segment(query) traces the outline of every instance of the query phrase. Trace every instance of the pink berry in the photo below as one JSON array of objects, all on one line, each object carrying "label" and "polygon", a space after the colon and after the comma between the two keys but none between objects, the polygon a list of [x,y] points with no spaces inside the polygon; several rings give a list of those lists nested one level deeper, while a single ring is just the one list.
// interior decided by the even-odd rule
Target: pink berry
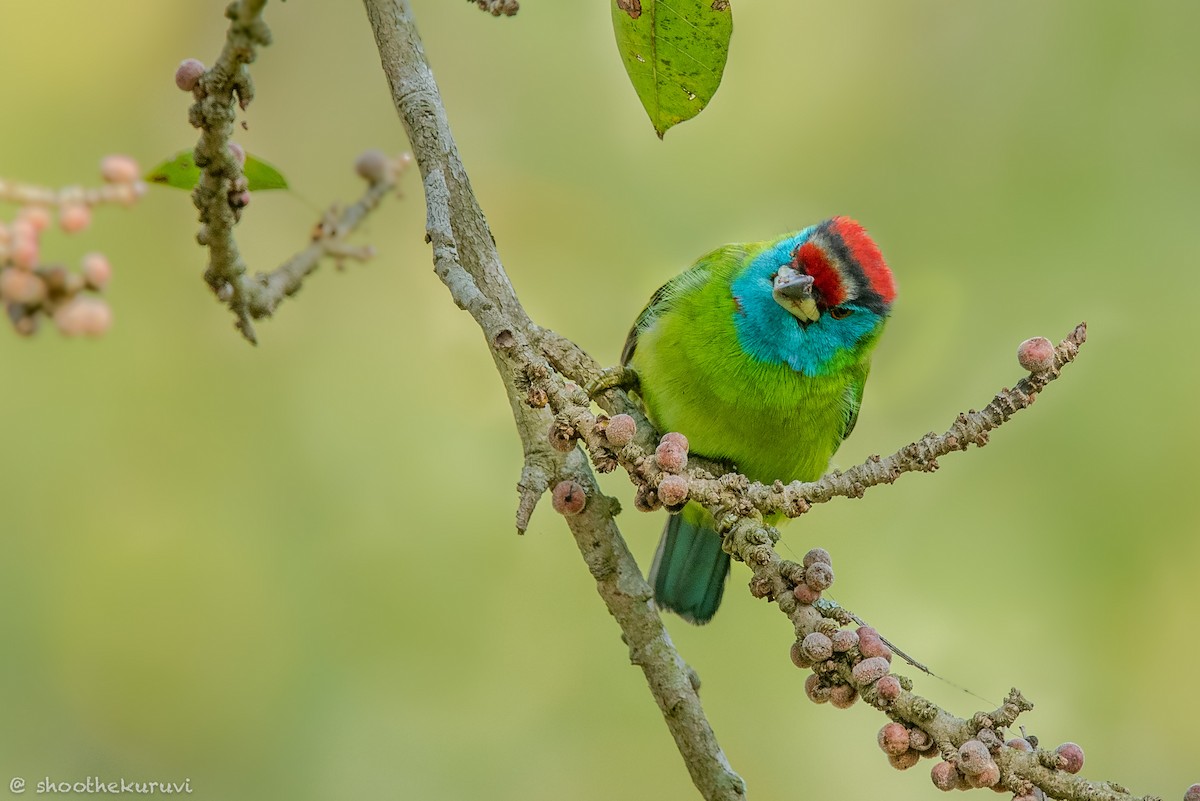
[{"label": "pink berry", "polygon": [[1001,776],[999,768],[994,761],[989,758],[988,762],[976,773],[967,773],[967,778],[971,786],[976,788],[993,787],[999,783]]},{"label": "pink berry", "polygon": [[933,738],[923,729],[915,727],[908,730],[909,736],[909,744],[912,749],[921,752],[927,751],[934,746]]},{"label": "pink berry", "polygon": [[858,693],[856,689],[850,685],[846,684],[841,684],[831,688],[829,701],[834,708],[845,709],[851,707],[858,699]]},{"label": "pink berry", "polygon": [[1020,366],[1031,373],[1039,373],[1051,369],[1054,365],[1055,350],[1053,344],[1047,339],[1043,337],[1036,337],[1026,340],[1019,345],[1017,355]]},{"label": "pink berry", "polygon": [[1033,752],[1034,749],[1027,739],[1017,737],[1009,739],[1005,744],[1007,747],[1024,752]]},{"label": "pink berry", "polygon": [[802,649],[806,656],[815,662],[824,660],[829,658],[833,652],[831,639],[825,634],[818,632],[812,632],[805,637],[802,642]]},{"label": "pink berry", "polygon": [[834,653],[846,653],[858,645],[858,637],[856,633],[848,629],[839,629],[831,635]]},{"label": "pink berry", "polygon": [[656,461],[659,467],[666,472],[677,473],[685,469],[688,461],[687,450],[664,437],[662,441],[656,450],[655,455]]},{"label": "pink berry", "polygon": [[37,265],[40,253],[39,245],[37,239],[21,239],[14,242],[11,249],[10,258],[16,268],[28,271],[33,270]]},{"label": "pink berry", "polygon": [[392,159],[380,150],[376,149],[370,149],[361,154],[355,161],[355,169],[358,175],[373,185],[383,183],[389,180],[394,176],[396,167]]},{"label": "pink berry", "polygon": [[1185,793],[1184,801],[1200,801],[1200,783],[1191,785]]},{"label": "pink berry", "polygon": [[872,657],[863,660],[853,667],[852,674],[854,681],[861,685],[868,685],[878,680],[888,673],[890,666],[887,660],[881,657]]},{"label": "pink berry", "polygon": [[797,584],[793,591],[794,596],[801,604],[810,605],[814,603],[821,597],[819,591],[814,590],[806,584]]},{"label": "pink berry", "polygon": [[865,657],[883,657],[890,662],[892,655],[891,649],[885,644],[876,630],[868,626],[861,626],[857,631],[859,638],[859,651]]},{"label": "pink berry", "polygon": [[61,206],[59,213],[59,225],[66,233],[77,233],[87,228],[91,221],[91,210],[84,204],[70,204]]},{"label": "pink berry", "polygon": [[831,565],[831,558],[829,553],[826,549],[817,547],[809,550],[805,555],[802,564],[807,568],[813,564],[819,562],[827,565]]},{"label": "pink berry", "polygon": [[832,689],[828,684],[823,683],[818,675],[814,673],[806,677],[805,684],[805,690],[806,694],[813,703],[822,704],[830,701],[831,697]]},{"label": "pink berry", "polygon": [[132,184],[138,181],[140,176],[139,168],[135,160],[128,156],[122,155],[110,155],[103,158],[101,162],[101,175],[104,181],[115,184]]},{"label": "pink berry", "polygon": [[685,435],[677,432],[668,432],[662,436],[661,442],[666,443],[671,443],[685,451],[689,450],[689,443]]},{"label": "pink berry", "polygon": [[899,755],[909,750],[910,743],[909,732],[905,726],[897,722],[890,722],[882,727],[877,736],[878,746],[888,755]]},{"label": "pink berry", "polygon": [[931,770],[931,778],[936,788],[945,791],[950,791],[956,789],[959,785],[960,775],[955,766],[949,762],[943,761],[935,764]]},{"label": "pink berry", "polygon": [[1061,769],[1069,773],[1074,774],[1078,773],[1082,768],[1084,763],[1084,752],[1080,746],[1072,742],[1068,742],[1059,746],[1055,752],[1058,756],[1058,764]]},{"label": "pink berry", "polygon": [[617,414],[610,419],[604,433],[609,443],[615,447],[623,447],[631,442],[636,434],[636,422],[633,417],[627,414]]},{"label": "pink berry", "polygon": [[828,564],[821,562],[816,562],[806,568],[805,573],[805,583],[811,588],[819,592],[829,588],[832,584],[834,580],[834,575],[832,567]]},{"label": "pink berry", "polygon": [[581,485],[574,481],[566,480],[558,483],[552,491],[552,500],[553,508],[558,512],[566,516],[579,514],[586,507],[586,493]]},{"label": "pink berry", "polygon": [[206,70],[205,65],[192,57],[181,62],[175,73],[175,81],[178,88],[184,91],[192,91],[196,86],[199,80]]},{"label": "pink berry", "polygon": [[228,150],[240,167],[244,167],[246,159],[246,154],[244,149],[240,144],[231,141],[227,145]]},{"label": "pink berry", "polygon": [[0,296],[6,301],[27,306],[34,306],[41,303],[45,299],[47,292],[47,288],[42,278],[32,272],[23,269],[7,268],[0,272]]},{"label": "pink berry", "polygon": [[49,227],[51,220],[51,216],[48,210],[43,206],[25,206],[19,214],[19,219],[26,221],[33,229],[35,235],[45,230]]},{"label": "pink berry", "polygon": [[685,477],[678,475],[667,475],[660,482],[657,491],[661,502],[668,507],[678,506],[686,501],[688,493],[688,481]]},{"label": "pink berry", "polygon": [[111,311],[103,301],[96,298],[78,296],[61,306],[54,312],[54,322],[61,332],[68,336],[88,335],[95,338],[105,333],[111,325],[112,320]]},{"label": "pink berry", "polygon": [[961,772],[969,777],[981,772],[986,766],[992,762],[990,753],[985,745],[977,739],[969,739],[959,747],[959,768]]},{"label": "pink berry", "polygon": [[105,288],[110,280],[112,269],[109,261],[103,254],[94,252],[84,255],[82,262],[82,273],[88,285],[94,289],[101,290]]},{"label": "pink berry", "polygon": [[893,755],[889,754],[888,759],[889,763],[895,768],[899,770],[906,770],[916,765],[920,760],[920,754],[915,751],[907,750],[900,754]]},{"label": "pink berry", "polygon": [[902,687],[897,677],[889,674],[880,678],[876,683],[875,687],[881,699],[887,702],[895,701],[900,695]]},{"label": "pink berry", "polygon": [[[790,651],[790,655],[793,662],[798,668],[805,669],[812,666],[813,661],[806,656],[804,652],[800,641],[795,641],[791,647]],[[809,678],[816,678],[815,675]]]}]

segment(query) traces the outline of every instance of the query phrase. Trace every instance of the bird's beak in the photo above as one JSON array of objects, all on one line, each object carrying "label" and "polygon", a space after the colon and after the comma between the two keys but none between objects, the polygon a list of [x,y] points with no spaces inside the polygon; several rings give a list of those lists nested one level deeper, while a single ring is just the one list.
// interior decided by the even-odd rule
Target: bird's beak
[{"label": "bird's beak", "polygon": [[779,269],[773,280],[773,297],[782,307],[804,324],[816,321],[821,316],[813,293],[814,279],[810,276],[786,266]]}]

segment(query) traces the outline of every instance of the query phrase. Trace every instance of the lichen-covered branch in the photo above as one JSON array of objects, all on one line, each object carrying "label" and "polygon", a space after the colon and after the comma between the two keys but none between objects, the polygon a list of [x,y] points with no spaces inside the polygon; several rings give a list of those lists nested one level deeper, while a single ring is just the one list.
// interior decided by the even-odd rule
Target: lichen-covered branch
[{"label": "lichen-covered branch", "polygon": [[343,211],[333,207],[315,227],[312,244],[271,271],[249,276],[232,231],[250,200],[249,184],[243,173],[245,152],[231,140],[238,107],[244,111],[254,98],[254,87],[248,67],[256,58],[258,49],[271,43],[270,31],[261,16],[267,0],[234,0],[225,11],[230,23],[221,55],[210,70],[194,58],[183,61],[176,73],[177,86],[193,93],[196,101],[189,110],[189,122],[202,133],[192,155],[201,175],[192,195],[201,223],[196,240],[209,250],[209,262],[203,278],[212,290],[235,313],[237,330],[251,343],[258,342],[252,321],[272,315],[283,299],[296,293],[325,256],[333,259],[339,266],[347,260],[364,260],[374,254],[370,248],[348,246],[344,240],[394,187],[404,162],[369,150],[355,165],[369,187],[357,202]]},{"label": "lichen-covered branch", "polygon": [[[538,333],[515,296],[462,164],[408,4],[402,0],[364,0],[396,108],[405,127],[422,175],[427,204],[427,239],[432,246],[435,271],[459,307],[470,312],[480,326],[508,394],[526,458],[521,478],[517,528],[526,526],[536,500],[550,485],[556,488],[555,504],[564,513],[602,599],[622,630],[632,662],[641,668],[697,787],[706,798],[733,801],[744,796],[744,783],[729,765],[704,714],[691,673],[673,647],[646,584],[613,519],[619,508],[615,501],[602,495],[583,454],[575,448],[566,453],[553,448],[544,435],[551,422],[546,391],[557,396],[570,390],[534,345]],[[529,404],[529,374],[531,370],[544,377],[545,390]]]}]

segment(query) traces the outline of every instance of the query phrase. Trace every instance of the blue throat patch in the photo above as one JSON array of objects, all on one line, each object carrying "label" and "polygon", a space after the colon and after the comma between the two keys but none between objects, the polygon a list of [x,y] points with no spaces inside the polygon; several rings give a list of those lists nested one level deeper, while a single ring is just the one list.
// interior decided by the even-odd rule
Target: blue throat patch
[{"label": "blue throat patch", "polygon": [[821,376],[829,372],[837,355],[854,349],[883,322],[883,317],[850,301],[841,305],[853,313],[838,321],[827,313],[821,314],[818,320],[804,327],[773,298],[773,277],[778,269],[791,261],[793,251],[810,237],[816,226],[811,226],[782,240],[757,255],[734,281],[731,290],[740,307],[735,314],[735,326],[740,345],[751,358],[761,362],[787,365],[805,376]]}]

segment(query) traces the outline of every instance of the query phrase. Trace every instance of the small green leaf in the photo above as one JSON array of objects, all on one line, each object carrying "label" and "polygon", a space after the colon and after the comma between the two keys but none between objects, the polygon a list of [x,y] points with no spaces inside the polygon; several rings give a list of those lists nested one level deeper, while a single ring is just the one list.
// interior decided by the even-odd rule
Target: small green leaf
[{"label": "small green leaf", "polygon": [[200,169],[194,164],[192,150],[181,152],[171,159],[159,165],[145,175],[146,182],[188,190],[193,189],[199,181],[200,175]]},{"label": "small green leaf", "polygon": [[283,175],[273,166],[251,155],[247,154],[243,172],[248,182],[248,190],[252,192],[271,189],[288,189],[288,184]]},{"label": "small green leaf", "polygon": [[719,86],[727,58],[732,29],[732,12],[728,0],[610,0],[617,45],[631,82],[660,138],[674,125],[692,118],[705,108]]},{"label": "small green leaf", "polygon": [[[199,181],[201,172],[195,164],[192,150],[186,150],[179,153],[171,159],[157,166],[144,176],[147,182],[188,190],[193,189]],[[273,166],[248,154],[243,170],[248,184],[248,190],[252,192],[273,189],[288,189],[288,184],[283,175]]]}]

